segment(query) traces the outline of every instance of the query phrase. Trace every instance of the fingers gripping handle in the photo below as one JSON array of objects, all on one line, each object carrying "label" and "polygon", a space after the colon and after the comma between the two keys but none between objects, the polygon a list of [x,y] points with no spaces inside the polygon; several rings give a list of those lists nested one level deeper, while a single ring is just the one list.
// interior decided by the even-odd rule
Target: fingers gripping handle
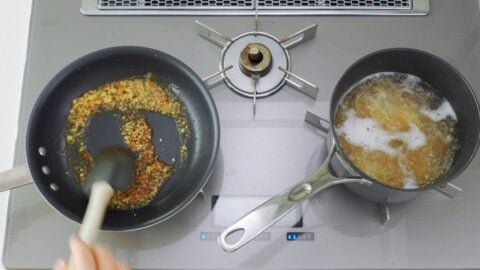
[{"label": "fingers gripping handle", "polygon": [[34,182],[31,175],[27,164],[23,164],[6,171],[0,173],[0,192],[8,190],[28,184]]}]

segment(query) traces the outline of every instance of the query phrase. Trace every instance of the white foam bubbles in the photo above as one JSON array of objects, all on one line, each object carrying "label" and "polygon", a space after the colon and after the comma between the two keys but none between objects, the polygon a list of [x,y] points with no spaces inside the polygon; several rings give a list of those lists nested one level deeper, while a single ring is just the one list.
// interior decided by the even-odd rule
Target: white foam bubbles
[{"label": "white foam bubbles", "polygon": [[446,100],[444,100],[440,106],[436,109],[435,110],[431,110],[424,108],[421,109],[421,113],[423,114],[435,122],[438,122],[445,119],[450,116],[453,120],[457,121],[457,117],[450,103]]},{"label": "white foam bubbles", "polygon": [[424,133],[414,124],[410,123],[410,130],[407,132],[398,132],[392,133],[392,137],[395,139],[399,139],[406,143],[409,150],[414,150],[418,149],[424,145],[425,145],[426,141],[426,137]]},{"label": "white foam bubbles", "polygon": [[418,188],[417,182],[415,178],[411,177],[407,177],[403,180],[404,182],[404,188],[407,189],[414,189]]},{"label": "white foam bubbles", "polygon": [[425,134],[414,124],[410,124],[410,129],[406,132],[392,132],[384,130],[380,125],[379,122],[374,119],[368,118],[358,118],[356,115],[354,110],[348,110],[346,113],[346,119],[341,126],[336,129],[339,134],[344,136],[347,141],[351,144],[359,146],[369,151],[376,151],[374,150],[382,151],[393,156],[398,154],[398,149],[394,148],[389,145],[389,142],[393,140],[401,140],[406,145],[409,150],[415,150],[423,146],[426,142]]},{"label": "white foam bubbles", "polygon": [[[416,88],[418,84],[422,82],[422,81],[419,77],[409,74],[402,74],[400,75],[405,77],[401,80],[402,88],[400,89],[408,92],[411,92]],[[394,73],[392,74],[396,74],[398,73]]]}]

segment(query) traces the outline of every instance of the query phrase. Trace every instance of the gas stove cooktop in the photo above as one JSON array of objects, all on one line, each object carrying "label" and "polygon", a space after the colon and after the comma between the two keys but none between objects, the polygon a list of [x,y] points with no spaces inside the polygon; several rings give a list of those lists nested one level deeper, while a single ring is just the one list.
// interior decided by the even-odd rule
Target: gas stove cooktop
[{"label": "gas stove cooktop", "polygon": [[[124,16],[86,16],[81,14],[78,1],[45,0],[33,2],[31,26],[16,153],[16,164],[24,163],[24,142],[26,125],[33,103],[49,79],[68,63],[89,52],[110,46],[135,45],[159,49],[182,60],[207,81],[217,106],[221,123],[221,147],[213,175],[203,191],[189,206],[170,220],[142,231],[122,233],[103,232],[100,241],[110,246],[115,255],[137,269],[296,269],[479,268],[480,188],[480,165],[478,154],[467,170],[452,183],[465,190],[452,198],[435,191],[429,191],[411,202],[389,206],[390,220],[384,224],[377,204],[361,199],[342,186],[333,187],[311,199],[245,247],[232,254],[224,252],[218,245],[216,239],[221,230],[265,200],[304,178],[320,166],[326,154],[325,133],[304,121],[307,109],[328,119],[329,98],[337,81],[351,63],[372,51],[393,47],[409,47],[428,51],[445,59],[458,68],[479,95],[480,85],[480,23],[478,1],[430,1],[430,13],[425,16],[386,16],[348,16],[321,16],[329,12],[306,13],[302,11],[285,16],[273,16],[282,12],[268,14],[269,1],[260,1],[259,17],[256,21],[248,1],[239,1],[248,7],[230,13],[243,16],[217,16],[212,11],[197,17],[194,11],[185,16],[138,16],[139,9],[155,15],[150,7],[124,9]],[[78,225],[59,215],[41,197],[34,186],[26,186],[11,192],[3,262],[10,269],[48,269],[57,257],[68,257],[67,236],[77,232]],[[266,44],[272,60],[263,71],[248,72],[249,66],[239,67],[231,49],[236,54],[244,50],[248,61],[263,61],[265,49],[258,45],[245,49],[251,43]],[[292,49],[287,45],[302,38],[306,39]],[[153,5],[159,1],[124,1]],[[301,35],[289,40],[289,36],[300,31]],[[412,3],[404,0],[382,2]],[[110,1],[102,1],[108,11]],[[321,1],[339,3],[360,1]]]}]

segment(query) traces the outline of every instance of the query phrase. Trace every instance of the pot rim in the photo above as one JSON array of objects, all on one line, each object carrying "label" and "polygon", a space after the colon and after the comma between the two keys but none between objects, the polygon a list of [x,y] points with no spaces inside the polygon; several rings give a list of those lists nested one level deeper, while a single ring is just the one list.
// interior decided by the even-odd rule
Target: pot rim
[{"label": "pot rim", "polygon": [[[480,141],[480,136],[478,136],[472,153],[460,168],[448,178],[444,178],[444,174],[440,176],[440,180],[434,182],[428,186],[417,188],[397,188],[383,183],[367,175],[362,171],[351,161],[338,143],[338,136],[333,125],[335,113],[337,109],[340,98],[335,105],[332,98],[330,100],[330,112],[329,119],[331,126],[329,133],[331,132],[333,136],[331,136],[335,145],[335,150],[340,162],[348,172],[354,171],[357,175],[374,183],[397,191],[408,192],[415,192],[428,190],[443,186],[453,180],[465,170],[474,158],[479,147]],[[349,67],[342,75],[335,86],[334,92],[338,91],[339,85],[344,79],[357,65],[374,56],[385,53],[394,52],[409,52],[421,54],[431,58],[437,61],[445,66],[460,79],[468,91],[475,104],[477,118],[480,118],[480,109],[478,100],[474,91],[469,83],[455,67],[443,59],[435,55],[418,49],[397,47],[399,48],[390,48],[374,51],[362,57],[349,66]],[[351,91],[349,90],[341,96],[343,97],[347,92]],[[344,163],[348,165],[346,167]]]}]

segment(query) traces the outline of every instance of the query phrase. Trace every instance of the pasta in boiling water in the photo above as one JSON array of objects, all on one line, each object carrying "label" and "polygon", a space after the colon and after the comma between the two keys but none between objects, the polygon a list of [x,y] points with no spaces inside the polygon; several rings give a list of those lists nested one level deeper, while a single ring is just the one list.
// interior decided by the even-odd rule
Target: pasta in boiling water
[{"label": "pasta in boiling water", "polygon": [[442,97],[429,85],[413,75],[389,72],[374,74],[364,79],[355,85],[344,95],[335,113],[334,124],[340,146],[356,167],[369,176],[384,184],[397,188],[419,188],[427,186],[436,181],[450,167],[458,147],[458,142],[455,129],[457,121],[457,116],[448,101]]}]

